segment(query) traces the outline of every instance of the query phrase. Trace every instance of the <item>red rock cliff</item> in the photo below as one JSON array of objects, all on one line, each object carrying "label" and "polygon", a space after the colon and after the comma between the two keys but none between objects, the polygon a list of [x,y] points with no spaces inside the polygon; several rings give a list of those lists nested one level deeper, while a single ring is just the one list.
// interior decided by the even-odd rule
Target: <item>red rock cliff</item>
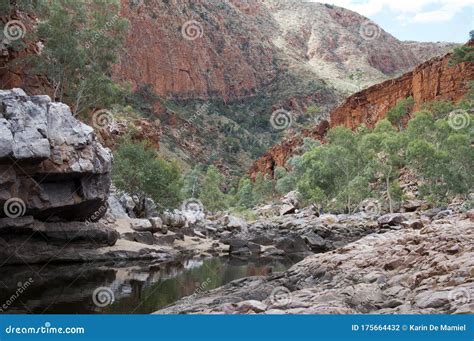
[{"label": "red rock cliff", "polygon": [[[121,14],[130,21],[130,30],[125,41],[125,53],[120,57],[120,62],[115,69],[115,78],[132,83],[135,88],[141,84],[151,84],[158,95],[178,99],[200,98],[205,99],[216,97],[226,100],[244,97],[251,95],[275,78],[278,70],[273,61],[276,49],[266,34],[256,28],[255,20],[270,21],[268,14],[260,12],[260,6],[253,0],[246,6],[237,6],[242,2],[235,2],[194,1],[176,0],[172,2],[164,1],[154,1],[140,2],[136,5],[127,0],[122,0]],[[187,26],[189,31],[183,31]]]},{"label": "red rock cliff", "polygon": [[[30,41],[25,41],[24,48],[18,50],[9,45],[2,39],[0,39],[0,89],[23,88],[29,95],[36,95],[48,93],[48,80],[44,77],[40,77],[31,72],[31,66],[24,62],[16,62],[30,55],[38,53],[39,47],[37,43]],[[36,18],[29,14],[21,11],[14,11],[9,15],[0,12],[0,27],[4,27],[9,20],[16,20],[20,21],[24,24],[26,32],[33,32]]]},{"label": "red rock cliff", "polygon": [[[129,82],[135,87],[141,84],[151,84],[159,96],[176,99],[201,99],[218,98],[226,101],[241,100],[262,92],[266,93],[280,81],[285,88],[294,76],[300,84],[302,79],[333,81],[333,78],[340,78],[346,83],[351,83],[347,76],[357,68],[364,71],[364,83],[373,84],[391,75],[408,70],[425,59],[419,58],[444,53],[451,44],[436,44],[412,43],[408,46],[373,24],[374,36],[367,39],[360,31],[368,19],[358,14],[339,7],[298,1],[256,0],[224,0],[220,1],[200,0],[191,1],[185,0],[162,1],[158,0],[137,1],[121,0],[121,14],[130,21],[130,29],[125,40],[124,51],[114,73],[117,80]],[[335,81],[337,90],[346,91],[346,87]],[[412,50],[416,48],[421,52],[416,55]]]},{"label": "red rock cliff", "polygon": [[[436,57],[418,66],[413,70],[401,76],[370,87],[347,98],[344,103],[333,110],[330,115],[330,128],[342,125],[353,129],[361,124],[365,124],[370,127],[384,117],[389,109],[395,105],[398,100],[412,96],[415,102],[414,110],[418,110],[425,102],[437,100],[451,100],[457,102],[469,91],[469,81],[474,80],[474,63],[462,63],[452,66],[448,65],[452,53],[450,53],[440,57]],[[253,179],[259,171],[272,176],[275,166],[284,166],[290,157],[294,155],[303,140],[301,136],[294,136],[273,147],[263,156],[255,161],[249,172]],[[322,139],[320,126],[307,131],[305,136],[310,136]],[[472,40],[469,45],[474,45]]]},{"label": "red rock cliff", "polygon": [[251,178],[254,180],[258,173],[268,174],[273,177],[275,168],[277,166],[284,166],[290,157],[296,154],[298,147],[303,146],[304,137],[309,137],[323,141],[324,136],[329,128],[329,121],[323,120],[322,122],[312,129],[304,129],[300,135],[295,135],[274,146],[260,158],[254,162],[249,172]]},{"label": "red rock cliff", "polygon": [[331,127],[343,125],[352,129],[363,123],[371,127],[386,115],[387,111],[395,105],[398,100],[412,96],[415,102],[414,110],[420,109],[423,103],[436,100],[445,100],[458,101],[465,95],[469,88],[469,81],[474,79],[474,63],[463,63],[453,66],[448,65],[452,54],[448,54],[442,57],[436,57],[418,66],[414,70],[394,79],[370,87],[347,98],[345,102],[331,112]]}]

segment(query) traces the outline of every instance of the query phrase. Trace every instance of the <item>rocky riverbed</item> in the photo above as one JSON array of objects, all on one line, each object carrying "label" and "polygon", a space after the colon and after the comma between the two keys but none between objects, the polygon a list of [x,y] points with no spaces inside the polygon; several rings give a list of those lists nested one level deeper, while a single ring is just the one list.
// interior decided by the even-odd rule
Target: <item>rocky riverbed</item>
[{"label": "rocky riverbed", "polygon": [[164,314],[174,313],[225,314],[334,314],[363,313],[398,314],[421,313],[425,314],[442,313],[474,313],[474,215],[472,211],[468,213],[454,213],[450,210],[434,216],[421,213],[417,224],[399,215],[393,215],[378,220],[384,223],[390,221],[393,230],[378,234],[371,234],[337,249],[308,257],[282,274],[243,278],[211,291],[203,293],[191,301],[184,299],[169,307],[157,312]]}]

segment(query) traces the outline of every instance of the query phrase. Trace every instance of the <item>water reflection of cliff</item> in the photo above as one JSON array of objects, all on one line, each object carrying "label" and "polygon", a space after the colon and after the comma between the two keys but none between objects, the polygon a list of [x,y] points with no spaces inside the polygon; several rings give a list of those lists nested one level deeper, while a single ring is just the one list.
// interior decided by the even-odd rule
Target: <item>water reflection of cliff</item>
[{"label": "water reflection of cliff", "polygon": [[[188,260],[176,263],[156,264],[141,262],[129,262],[121,264],[94,263],[90,264],[51,265],[43,268],[39,265],[20,267],[0,267],[0,308],[4,301],[9,303],[4,312],[9,313],[150,313],[170,304],[183,297],[215,288],[242,277],[267,275],[271,273],[285,270],[289,264],[274,262],[233,260],[213,258],[204,260]],[[113,303],[102,308],[95,305],[92,299],[93,291],[100,287],[109,288],[113,293],[114,299]],[[31,284],[12,302],[11,298],[17,291],[19,283],[24,283],[31,277]]]}]

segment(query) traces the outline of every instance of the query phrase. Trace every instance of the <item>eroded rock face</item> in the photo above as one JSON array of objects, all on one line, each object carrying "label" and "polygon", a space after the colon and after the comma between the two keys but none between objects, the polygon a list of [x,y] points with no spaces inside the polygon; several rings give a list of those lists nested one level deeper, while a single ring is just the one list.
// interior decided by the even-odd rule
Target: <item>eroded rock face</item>
[{"label": "eroded rock face", "polygon": [[[419,110],[425,102],[440,100],[447,100],[458,102],[469,90],[469,81],[474,79],[474,63],[463,63],[453,66],[448,65],[453,54],[449,53],[441,57],[436,57],[419,65],[413,70],[399,77],[372,86],[348,97],[343,104],[334,109],[330,114],[330,124],[326,121],[311,129],[304,131],[302,135],[318,139],[322,141],[327,130],[337,126],[344,126],[353,130],[361,124],[372,127],[380,120],[384,118],[389,110],[396,105],[397,101],[412,96],[415,102],[414,111]],[[303,141],[302,136],[298,135],[289,138],[274,146],[253,164],[249,172],[253,179],[258,172],[273,175],[273,171],[276,166],[285,166],[287,161],[296,154]],[[471,40],[470,45],[474,44]]]},{"label": "eroded rock face", "polygon": [[[385,117],[388,110],[394,106],[398,100],[411,96],[414,100],[414,111],[419,110],[425,102],[437,100],[448,100],[457,102],[469,91],[469,81],[474,78],[474,63],[467,62],[452,66],[448,65],[452,54],[448,54],[442,57],[436,57],[418,66],[412,71],[405,74],[398,78],[381,83],[368,88],[351,96],[340,106],[331,112],[331,127],[342,125],[352,129],[362,124],[372,127],[381,119]],[[469,42],[472,46],[474,41]]]},{"label": "eroded rock face", "polygon": [[20,215],[31,215],[40,220],[58,218],[73,220],[99,219],[106,212],[106,204],[111,180],[110,175],[112,160],[111,152],[96,141],[92,127],[85,125],[74,118],[68,106],[64,104],[51,102],[49,96],[27,96],[22,89],[0,90],[0,209],[0,217],[13,215],[7,203],[12,201],[19,203]]},{"label": "eroded rock face", "polygon": [[[247,96],[253,94],[271,79],[275,78],[278,68],[273,63],[275,48],[269,37],[260,30],[255,30],[256,19],[235,7],[229,1],[217,2],[199,2],[191,4],[181,0],[170,2],[159,1],[134,3],[129,1],[122,0],[121,14],[131,22],[130,31],[125,40],[125,52],[121,55],[120,62],[116,67],[115,75],[117,79],[130,81],[134,85],[150,83],[159,96],[171,96],[182,99],[200,97],[204,98],[217,97],[227,99]],[[271,27],[271,19],[267,13],[260,13],[257,9],[258,17]],[[188,29],[182,33],[188,24]]]},{"label": "eroded rock face", "polygon": [[[196,98],[221,98],[227,101],[245,98],[266,90],[269,84],[277,82],[288,73],[290,67],[299,78],[323,79],[333,84],[337,89],[344,90],[351,81],[346,77],[357,68],[362,69],[369,84],[373,84],[395,73],[406,71],[430,57],[443,53],[451,45],[411,43],[407,45],[373,24],[374,36],[365,37],[361,32],[368,19],[358,14],[339,7],[298,1],[256,0],[195,1],[135,1],[121,0],[121,14],[130,21],[130,31],[125,40],[125,50],[114,72],[116,78],[126,80],[135,85],[150,83],[157,94],[181,99]],[[356,86],[352,85],[350,90],[355,90]]]}]

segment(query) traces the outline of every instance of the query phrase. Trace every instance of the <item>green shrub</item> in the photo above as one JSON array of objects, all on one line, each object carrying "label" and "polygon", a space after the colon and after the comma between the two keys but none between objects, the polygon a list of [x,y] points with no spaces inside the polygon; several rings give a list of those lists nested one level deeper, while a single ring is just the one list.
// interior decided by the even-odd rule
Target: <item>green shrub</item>
[{"label": "green shrub", "polygon": [[36,72],[47,77],[53,88],[53,97],[58,100],[69,104],[75,114],[91,108],[107,107],[122,100],[123,90],[111,79],[112,67],[117,61],[119,51],[122,45],[128,21],[119,15],[120,3],[116,0],[94,0],[90,1],[82,0],[58,1],[44,2],[45,8],[37,27],[37,39],[44,43],[42,53],[34,56],[32,60],[36,68]]},{"label": "green shrub", "polygon": [[175,163],[170,163],[159,157],[155,150],[145,142],[133,142],[128,137],[121,142],[114,155],[113,181],[117,188],[124,191],[137,198],[136,203],[138,207],[136,212],[140,215],[144,213],[145,201],[147,197],[153,199],[158,205],[161,210],[175,208],[181,203],[181,191],[182,183],[179,169]]},{"label": "green shrub", "polygon": [[397,101],[396,105],[387,112],[386,116],[389,121],[393,124],[397,125],[400,131],[401,129],[402,131],[402,118],[411,112],[413,108],[414,102],[413,98],[411,96],[407,98]]},{"label": "green shrub", "polygon": [[209,166],[202,182],[202,187],[200,196],[200,200],[201,200],[206,209],[213,212],[222,210],[228,207],[227,203],[228,199],[221,189],[224,184],[224,177],[219,171],[216,167],[211,165]]}]

